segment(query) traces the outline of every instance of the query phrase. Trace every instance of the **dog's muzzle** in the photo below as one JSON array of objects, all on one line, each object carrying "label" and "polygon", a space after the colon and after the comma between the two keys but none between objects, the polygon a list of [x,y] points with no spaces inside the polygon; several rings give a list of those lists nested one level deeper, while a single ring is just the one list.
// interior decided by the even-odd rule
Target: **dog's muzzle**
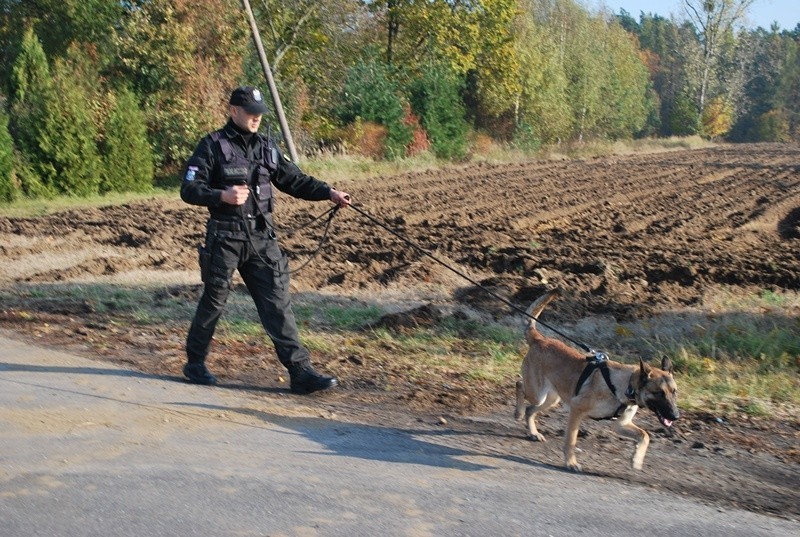
[{"label": "dog's muzzle", "polygon": [[674,421],[680,417],[680,413],[676,405],[670,403],[665,401],[649,401],[648,406],[656,415],[661,423],[666,427],[670,427]]}]

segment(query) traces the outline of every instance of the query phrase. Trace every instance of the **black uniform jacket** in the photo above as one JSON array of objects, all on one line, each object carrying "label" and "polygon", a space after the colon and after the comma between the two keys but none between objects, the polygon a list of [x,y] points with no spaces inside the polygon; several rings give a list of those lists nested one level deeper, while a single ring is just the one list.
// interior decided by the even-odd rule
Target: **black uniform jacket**
[{"label": "black uniform jacket", "polygon": [[[240,215],[250,218],[256,217],[258,210],[254,196],[250,196],[239,213],[238,207],[221,202],[221,195],[226,186],[223,182],[223,164],[225,159],[219,144],[209,134],[202,139],[187,163],[180,192],[182,200],[190,204],[208,207],[212,218],[226,220],[234,218]],[[277,151],[277,169],[270,175],[271,182],[278,190],[298,198],[313,201],[325,200],[330,198],[331,187],[326,183],[303,173],[296,165]],[[265,166],[264,157],[268,140],[258,133],[251,135],[248,143],[231,120],[220,130],[230,141],[234,151],[245,157],[250,161]]]}]

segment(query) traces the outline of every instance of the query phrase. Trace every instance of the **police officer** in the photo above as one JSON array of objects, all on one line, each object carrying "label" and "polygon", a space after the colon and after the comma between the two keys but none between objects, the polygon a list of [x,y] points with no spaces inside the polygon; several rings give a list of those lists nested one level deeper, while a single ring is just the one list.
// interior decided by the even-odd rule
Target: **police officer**
[{"label": "police officer", "polygon": [[350,204],[350,196],[303,172],[279,152],[274,143],[257,132],[263,114],[267,112],[261,92],[257,88],[246,86],[233,90],[229,102],[229,120],[225,126],[203,138],[188,161],[181,187],[181,199],[189,204],[207,206],[210,212],[205,243],[200,249],[201,278],[205,287],[187,337],[186,350],[188,361],[183,371],[189,382],[214,386],[218,379],[204,366],[211,340],[229,294],[234,270],[238,270],[256,306],[262,325],[274,344],[278,358],[289,371],[291,392],[305,394],[337,386],[336,378],[317,373],[311,365],[308,351],[301,345],[289,295],[289,272],[286,255],[279,248],[273,224],[272,212],[274,207],[273,187],[292,196],[311,201],[328,200],[342,207]]}]

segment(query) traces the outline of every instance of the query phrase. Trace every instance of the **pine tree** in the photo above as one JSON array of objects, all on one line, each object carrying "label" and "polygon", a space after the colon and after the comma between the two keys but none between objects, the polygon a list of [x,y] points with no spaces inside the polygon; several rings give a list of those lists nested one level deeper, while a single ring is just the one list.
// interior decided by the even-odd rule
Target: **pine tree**
[{"label": "pine tree", "polygon": [[19,187],[15,180],[14,167],[13,141],[9,132],[8,127],[9,119],[1,102],[0,105],[0,202],[10,202],[17,198],[19,193]]},{"label": "pine tree", "polygon": [[147,132],[145,118],[137,103],[136,96],[128,88],[123,88],[113,98],[114,104],[109,116],[106,128],[106,138],[103,156],[102,191],[133,191],[142,192],[152,189],[154,169],[154,156],[147,139]]},{"label": "pine tree", "polygon": [[81,196],[97,193],[99,184],[99,159],[95,142],[96,131],[88,104],[89,100],[85,90],[75,78],[74,70],[65,60],[57,59],[51,76],[45,54],[35,34],[29,30],[25,35],[20,53],[13,68],[13,99],[12,112],[15,122],[13,132],[22,153],[22,160],[28,163],[31,174],[29,196],[56,193]]},{"label": "pine tree", "polygon": [[100,179],[100,161],[96,143],[97,132],[88,103],[89,99],[85,89],[76,78],[73,67],[66,61],[60,59],[55,62],[53,71],[54,89],[59,101],[48,101],[48,115],[39,136],[41,146],[48,154],[47,164],[55,171],[52,181],[57,190],[65,195],[85,196],[99,193]]},{"label": "pine tree", "polygon": [[47,116],[46,102],[52,99],[53,91],[53,83],[46,57],[41,45],[34,33],[30,29],[25,32],[20,47],[20,51],[12,68],[12,97],[10,130],[20,152],[17,160],[24,165],[22,188],[26,195],[33,197],[53,195],[54,189],[50,183],[52,179],[50,169],[46,164],[47,154],[40,145],[39,132]]},{"label": "pine tree", "polygon": [[465,120],[465,110],[459,95],[464,81],[442,64],[430,64],[423,71],[422,77],[411,86],[412,104],[415,113],[419,114],[432,144],[433,150],[437,157],[448,159],[463,158],[467,150],[467,136],[468,126]]}]

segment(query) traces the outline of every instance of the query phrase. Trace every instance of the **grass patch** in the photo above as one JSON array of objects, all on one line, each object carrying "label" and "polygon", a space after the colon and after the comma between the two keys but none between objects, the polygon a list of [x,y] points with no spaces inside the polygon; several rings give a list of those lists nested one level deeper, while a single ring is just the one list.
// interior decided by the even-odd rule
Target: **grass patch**
[{"label": "grass patch", "polygon": [[706,330],[695,339],[669,343],[659,353],[668,356],[673,360],[681,391],[681,404],[687,408],[701,409],[726,415],[736,411],[755,416],[774,413],[795,414],[800,406],[800,323],[789,318],[780,323],[766,319],[756,323],[751,316],[747,321],[739,320],[723,323]]},{"label": "grass patch", "polygon": [[124,322],[143,325],[156,324],[182,317],[191,319],[196,303],[188,304],[184,298],[170,297],[163,287],[130,287],[99,284],[35,284],[0,289],[0,300],[5,306],[25,310],[77,315],[84,314],[102,315]]},{"label": "grass patch", "polygon": [[354,330],[378,320],[385,312],[376,306],[345,306],[318,304],[300,304],[293,307],[299,326],[319,325],[340,330]]},{"label": "grass patch", "polygon": [[119,205],[154,198],[178,198],[178,192],[177,187],[173,189],[163,188],[153,188],[150,192],[142,193],[110,193],[103,195],[97,195],[88,197],[58,196],[51,199],[36,199],[22,198],[10,204],[0,204],[0,216],[13,217],[32,217],[39,216],[76,209],[114,205]]},{"label": "grass patch", "polygon": [[[710,324],[676,341],[658,341],[659,347],[649,349],[653,356],[669,356],[676,368],[681,408],[707,411],[723,417],[736,415],[796,417],[800,408],[800,323],[794,313],[796,297],[765,292],[744,301],[760,314],[734,312],[708,319]],[[519,330],[502,324],[447,316],[434,326],[398,331],[368,327],[385,313],[379,307],[356,303],[344,305],[323,300],[295,305],[302,342],[316,355],[330,360],[355,355],[368,364],[367,373],[380,371],[408,381],[420,379],[444,385],[456,379],[479,381],[511,394],[514,380],[518,377],[521,360],[527,348]],[[15,309],[35,322],[39,312],[63,314],[78,319],[92,317],[118,326],[189,327],[200,292],[198,287],[131,287],[102,284],[36,284],[0,289],[0,301],[5,309]],[[216,334],[217,339],[258,344],[271,349],[249,294],[239,287],[231,293]],[[774,311],[788,304],[786,311]]]}]

